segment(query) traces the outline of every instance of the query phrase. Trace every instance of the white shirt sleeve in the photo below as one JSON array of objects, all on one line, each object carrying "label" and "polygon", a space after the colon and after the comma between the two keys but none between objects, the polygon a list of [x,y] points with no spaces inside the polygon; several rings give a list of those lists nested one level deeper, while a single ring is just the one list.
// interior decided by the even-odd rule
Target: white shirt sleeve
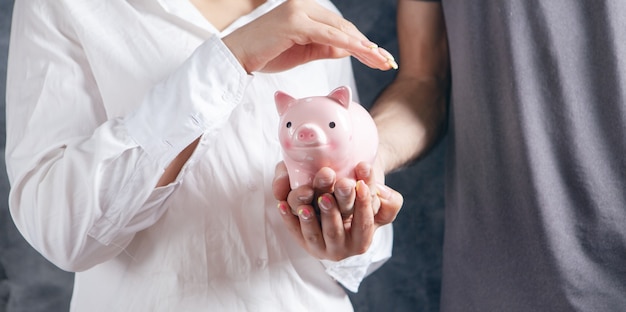
[{"label": "white shirt sleeve", "polygon": [[[205,138],[213,135],[224,125],[233,109],[241,100],[249,77],[220,39],[213,35],[194,52],[192,56],[175,72],[152,89],[138,109],[121,121],[133,141],[137,143],[142,154],[161,171],[187,146],[194,140],[204,134]],[[89,232],[91,236],[106,244],[112,241],[123,227],[142,209],[138,206],[138,212],[123,207],[133,197],[132,186],[119,191],[127,192],[128,196],[119,196],[114,200],[121,204],[113,204],[111,209],[105,212]],[[154,222],[146,222],[142,227],[147,227]],[[131,185],[137,183],[130,180]],[[218,73],[212,75],[207,72]]]},{"label": "white shirt sleeve", "polygon": [[212,136],[226,120],[240,100],[250,78],[219,38],[213,37],[199,47],[180,68],[152,88],[134,112],[123,118],[109,118],[95,78],[90,71],[89,60],[63,11],[63,7],[55,2],[42,1],[43,5],[29,5],[27,1],[18,1],[15,5],[9,55],[7,87],[7,138],[6,161],[11,187],[9,202],[12,216],[19,230],[31,245],[57,266],[70,271],[84,270],[118,255],[137,232],[155,223],[164,212],[162,203],[173,190],[178,182],[155,190],[156,183],[171,160],[184,148],[199,136]]}]

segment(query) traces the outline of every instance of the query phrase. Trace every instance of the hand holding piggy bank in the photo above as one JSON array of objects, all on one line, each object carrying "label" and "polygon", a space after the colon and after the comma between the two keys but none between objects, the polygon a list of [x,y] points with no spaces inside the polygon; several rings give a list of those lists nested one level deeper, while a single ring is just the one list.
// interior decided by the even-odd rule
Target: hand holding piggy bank
[{"label": "hand holding piggy bank", "polygon": [[365,161],[370,163],[374,161],[378,146],[378,135],[376,126],[367,110],[357,103],[352,101],[351,89],[345,85],[334,90],[327,96],[318,96],[296,99],[281,91],[275,92],[275,102],[280,117],[279,138],[292,189],[296,188],[302,185],[311,185],[314,176],[321,167],[329,167],[335,171],[338,179],[347,177],[354,179],[354,168],[360,162]]}]

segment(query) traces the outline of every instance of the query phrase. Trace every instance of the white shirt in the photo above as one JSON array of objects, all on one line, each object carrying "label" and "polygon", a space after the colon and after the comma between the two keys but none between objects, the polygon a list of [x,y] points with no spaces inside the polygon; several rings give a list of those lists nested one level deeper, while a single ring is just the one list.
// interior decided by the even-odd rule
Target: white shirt
[{"label": "white shirt", "polygon": [[[323,95],[343,84],[355,88],[349,59],[318,61],[281,73],[248,75],[219,38],[278,5],[282,1],[270,0],[220,33],[187,1],[110,0],[35,0],[15,2],[9,57],[7,96],[7,168],[11,183],[10,208],[16,225],[31,245],[60,268],[77,272],[71,311],[339,311],[352,309],[348,298],[335,279],[355,292],[362,278],[391,256],[391,226],[380,228],[368,253],[338,262],[320,262],[298,246],[281,221],[270,187],[275,165],[281,159],[277,133],[278,118],[272,95],[279,89],[296,97]],[[173,184],[154,189],[166,166],[181,150],[201,135],[199,145]],[[326,0],[322,4],[335,8]]]}]

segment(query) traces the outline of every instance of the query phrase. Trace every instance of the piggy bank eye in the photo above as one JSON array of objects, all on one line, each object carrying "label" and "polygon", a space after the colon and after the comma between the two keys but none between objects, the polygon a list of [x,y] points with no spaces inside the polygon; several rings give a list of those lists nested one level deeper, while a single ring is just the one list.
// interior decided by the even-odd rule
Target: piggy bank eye
[{"label": "piggy bank eye", "polygon": [[329,125],[330,128],[335,128],[336,125],[335,122],[330,122]]},{"label": "piggy bank eye", "polygon": [[293,125],[292,124],[291,122],[287,122],[286,125],[287,128],[289,128]]}]

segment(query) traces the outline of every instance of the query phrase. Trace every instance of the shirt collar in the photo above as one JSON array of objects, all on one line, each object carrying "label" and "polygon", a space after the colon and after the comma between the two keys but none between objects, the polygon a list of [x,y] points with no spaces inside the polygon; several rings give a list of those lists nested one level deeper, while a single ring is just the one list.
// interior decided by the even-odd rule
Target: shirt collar
[{"label": "shirt collar", "polygon": [[193,24],[203,29],[208,29],[214,32],[218,32],[216,28],[201,14],[189,0],[157,0],[160,6],[168,13],[172,15],[176,16]]},{"label": "shirt collar", "polygon": [[284,1],[285,0],[268,0],[264,3],[248,14],[235,21],[221,32],[207,20],[189,0],[155,0],[162,7],[164,11],[181,19],[189,22],[200,28],[222,35],[226,35],[236,28],[263,14]]}]

